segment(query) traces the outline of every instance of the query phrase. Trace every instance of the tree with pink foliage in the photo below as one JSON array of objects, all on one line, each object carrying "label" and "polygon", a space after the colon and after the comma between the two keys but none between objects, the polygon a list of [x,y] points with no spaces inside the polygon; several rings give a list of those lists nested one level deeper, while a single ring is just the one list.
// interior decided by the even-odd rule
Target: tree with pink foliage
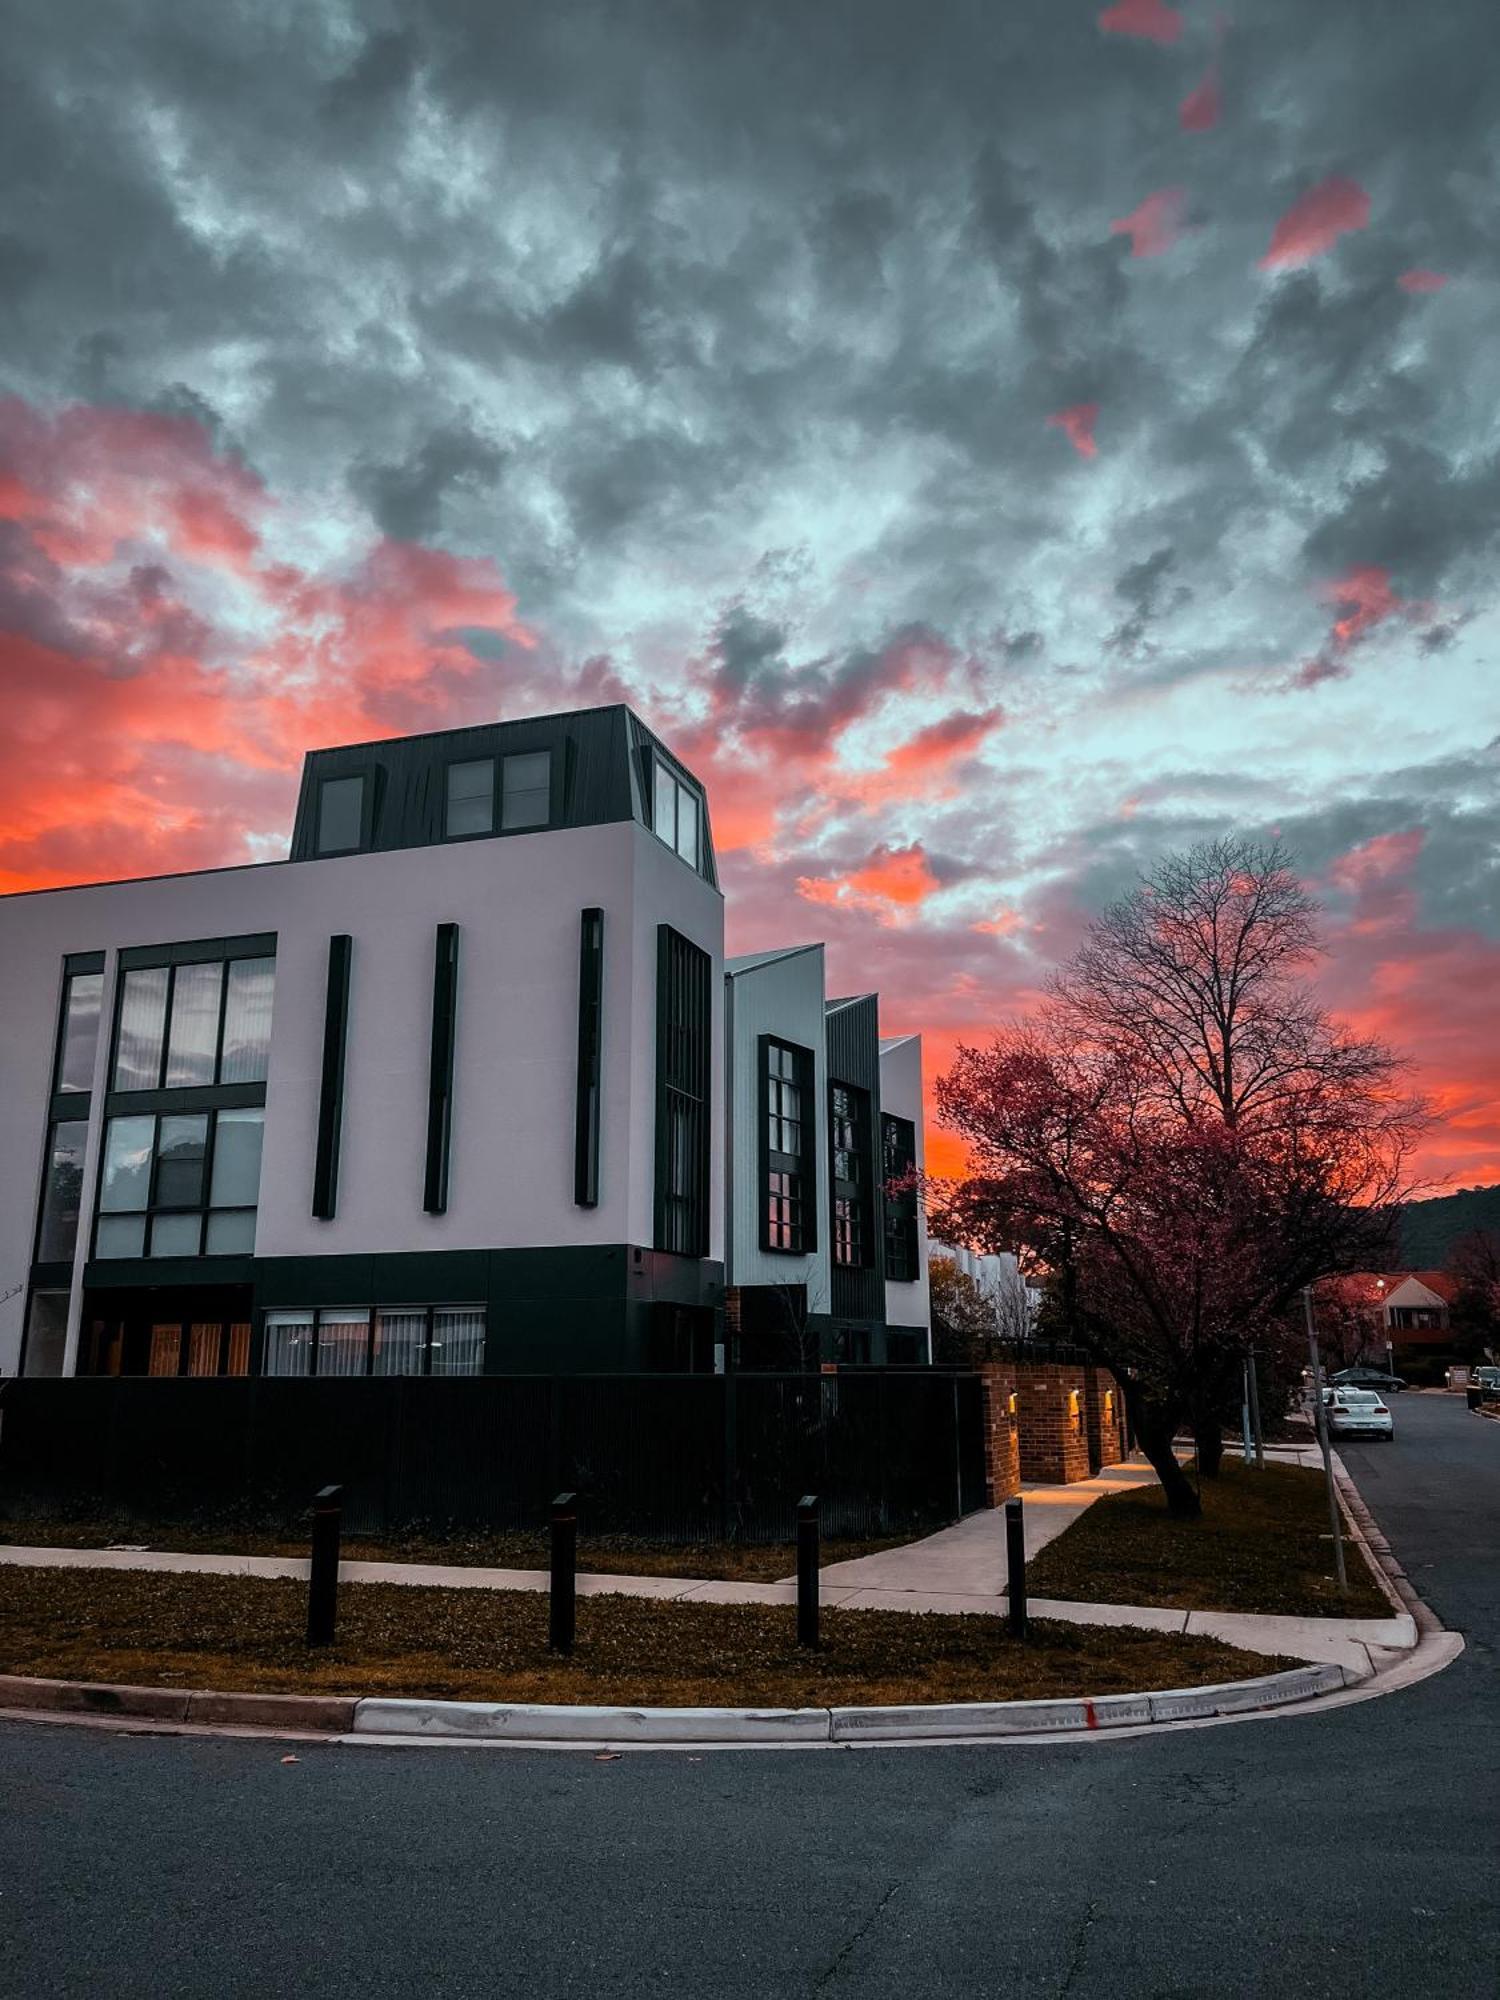
[{"label": "tree with pink foliage", "polygon": [[1307,975],[1319,948],[1315,908],[1280,847],[1233,839],[1168,857],[1095,923],[1029,1019],[1000,1029],[987,1048],[963,1047],[937,1089],[941,1118],[969,1144],[972,1176],[934,1195],[936,1233],[986,1249],[1014,1249],[1056,1276],[1065,1331],[1121,1379],[1136,1436],[1158,1474],[1174,1515],[1196,1515],[1198,1498],[1177,1462],[1171,1440],[1184,1423],[1195,1433],[1202,1473],[1217,1471],[1224,1415],[1248,1351],[1286,1352],[1285,1320],[1302,1287],[1322,1276],[1380,1262],[1391,1207],[1409,1193],[1409,1163],[1426,1114],[1404,1088],[1404,1062],[1382,1044],[1353,1035],[1319,1007]]}]

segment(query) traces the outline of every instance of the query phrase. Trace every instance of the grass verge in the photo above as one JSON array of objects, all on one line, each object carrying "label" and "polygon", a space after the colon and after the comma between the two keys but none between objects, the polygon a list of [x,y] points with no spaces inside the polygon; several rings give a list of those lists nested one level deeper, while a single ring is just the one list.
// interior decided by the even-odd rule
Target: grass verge
[{"label": "grass verge", "polygon": [[1130,1629],[1037,1624],[1028,1642],[1012,1641],[1001,1619],[864,1611],[825,1611],[819,1652],[798,1649],[791,1607],[687,1605],[615,1596],[579,1599],[576,1653],[564,1663],[546,1652],[547,1599],[543,1593],[449,1590],[390,1585],[346,1585],[341,1592],[338,1645],[311,1654],[303,1642],[306,1587],[280,1580],[0,1568],[0,1671],[72,1679],[243,1690],[673,1706],[808,1706],[1066,1697],[1198,1685],[1259,1675],[1295,1664],[1204,1641]]},{"label": "grass verge", "polygon": [[1070,1601],[1098,1601],[1189,1609],[1347,1617],[1385,1617],[1393,1614],[1357,1546],[1346,1542],[1348,1593],[1340,1593],[1334,1574],[1325,1485],[1321,1471],[1274,1463],[1257,1470],[1225,1455],[1219,1479],[1202,1481],[1202,1519],[1182,1522],[1168,1516],[1162,1491],[1156,1484],[1124,1491],[1097,1501],[1027,1567],[1032,1595]]},{"label": "grass verge", "polygon": [[[125,1545],[162,1551],[307,1557],[311,1525],[296,1533],[213,1522],[146,1522],[126,1517],[101,1516],[84,1519],[0,1519],[0,1545],[99,1549]],[[777,1581],[795,1574],[796,1556],[794,1544],[670,1544],[632,1536],[579,1534],[578,1567],[581,1572],[678,1577],[708,1580]],[[415,1529],[379,1537],[345,1536],[341,1549],[346,1559],[537,1570],[549,1567],[549,1543],[546,1531],[424,1531]],[[912,1536],[896,1535],[880,1539],[824,1539],[820,1551],[825,1565],[904,1545]]]}]

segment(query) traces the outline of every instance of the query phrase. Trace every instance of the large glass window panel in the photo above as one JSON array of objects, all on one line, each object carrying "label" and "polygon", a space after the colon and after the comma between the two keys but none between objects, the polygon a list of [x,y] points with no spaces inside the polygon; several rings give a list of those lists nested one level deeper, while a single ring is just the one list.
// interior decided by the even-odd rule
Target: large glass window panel
[{"label": "large glass window panel", "polygon": [[375,1319],[373,1371],[376,1375],[417,1375],[424,1372],[427,1334],[427,1313],[425,1307],[380,1309]]},{"label": "large glass window panel", "polygon": [[370,1316],[367,1310],[330,1308],[318,1312],[317,1375],[322,1376],[361,1376],[365,1374],[370,1330]]},{"label": "large glass window panel", "polygon": [[661,760],[655,760],[654,768],[653,829],[667,845],[676,848],[676,807],[677,785],[672,773]]},{"label": "large glass window panel", "polygon": [[49,1148],[37,1254],[40,1262],[70,1261],[74,1253],[82,1199],[84,1149],[87,1131],[86,1120],[65,1120],[53,1126]]},{"label": "large glass window panel", "polygon": [[100,1217],[96,1225],[95,1254],[98,1259],[137,1258],[144,1254],[146,1218],[143,1214],[120,1214]]},{"label": "large glass window panel", "polygon": [[200,1212],[184,1213],[173,1212],[154,1214],[151,1223],[148,1253],[154,1257],[197,1257],[200,1253],[202,1217]]},{"label": "large glass window panel", "polygon": [[485,1337],[485,1309],[480,1308],[437,1308],[433,1316],[431,1373],[435,1375],[480,1374],[483,1368]]},{"label": "large glass window panel", "polygon": [[445,832],[449,838],[490,833],[494,830],[494,760],[489,758],[451,764],[447,768]]},{"label": "large glass window panel", "polygon": [[676,844],[677,852],[688,865],[696,869],[698,861],[698,802],[695,796],[686,786],[678,785]]},{"label": "large glass window panel", "polygon": [[263,1082],[267,1077],[276,961],[272,956],[232,960],[227,967],[222,1050],[218,1080],[225,1084]]},{"label": "large glass window panel", "polygon": [[118,1213],[143,1210],[148,1206],[152,1155],[156,1120],[145,1114],[110,1119],[106,1127],[104,1168],[99,1201],[100,1212]]},{"label": "large glass window panel", "polygon": [[220,962],[178,966],[172,988],[165,1084],[170,1087],[204,1086],[214,1083],[219,1028],[223,967]]},{"label": "large glass window panel", "polygon": [[319,790],[317,849],[320,855],[357,850],[361,844],[365,779],[362,775],[324,779]]},{"label": "large glass window panel", "polygon": [[157,1164],[154,1206],[158,1208],[195,1208],[203,1206],[208,1117],[202,1113],[164,1116],[160,1119],[157,1143]]},{"label": "large glass window panel", "polygon": [[132,968],[124,973],[111,1088],[119,1091],[153,1089],[160,1085],[169,975],[169,967]]},{"label": "large glass window panel", "polygon": [[213,1208],[255,1207],[257,1203],[261,1164],[264,1112],[261,1108],[223,1109],[217,1113],[210,1199]]},{"label": "large glass window panel", "polygon": [[70,974],[66,982],[58,1057],[56,1089],[61,1092],[89,1092],[92,1086],[103,981],[102,972]]},{"label": "large glass window panel", "polygon": [[25,1376],[53,1377],[62,1375],[65,1356],[69,1296],[66,1291],[38,1291],[32,1297],[28,1319],[24,1366]]},{"label": "large glass window panel", "polygon": [[502,765],[502,829],[511,830],[546,825],[550,818],[550,783],[551,755],[550,750],[504,757]]},{"label": "large glass window panel", "polygon": [[268,1312],[265,1322],[265,1345],[263,1373],[274,1376],[306,1376],[310,1373],[314,1323],[312,1312]]},{"label": "large glass window panel", "polygon": [[248,1254],[253,1253],[256,1227],[256,1211],[252,1209],[211,1211],[207,1219],[204,1252],[211,1255]]}]

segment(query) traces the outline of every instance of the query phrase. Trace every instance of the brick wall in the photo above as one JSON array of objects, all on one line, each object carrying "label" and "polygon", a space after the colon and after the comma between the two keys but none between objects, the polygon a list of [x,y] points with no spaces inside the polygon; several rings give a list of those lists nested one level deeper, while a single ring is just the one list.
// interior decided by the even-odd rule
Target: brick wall
[{"label": "brick wall", "polygon": [[1021,1483],[1017,1399],[1016,1370],[1010,1362],[992,1361],[981,1364],[979,1371],[981,1377],[986,1471],[987,1505],[997,1508],[1011,1495],[1018,1491]]},{"label": "brick wall", "polygon": [[1022,1361],[1016,1364],[1019,1411],[1019,1471],[1024,1484],[1060,1484],[1087,1478],[1090,1470],[1085,1408],[1088,1371],[1082,1364]]},{"label": "brick wall", "polygon": [[1111,1373],[1107,1370],[1091,1366],[1087,1369],[1084,1402],[1085,1432],[1090,1463],[1100,1468],[1120,1463],[1124,1457],[1124,1420],[1123,1397]]}]

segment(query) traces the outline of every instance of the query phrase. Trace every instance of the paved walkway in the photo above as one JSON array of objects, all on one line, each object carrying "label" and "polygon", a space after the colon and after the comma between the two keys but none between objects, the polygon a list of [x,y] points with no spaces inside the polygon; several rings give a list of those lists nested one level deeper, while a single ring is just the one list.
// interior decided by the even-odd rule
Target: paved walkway
[{"label": "paved walkway", "polygon": [[[823,1606],[921,1613],[998,1615],[1005,1607],[1006,1578],[1003,1513],[981,1510],[926,1538],[882,1552],[829,1565],[820,1572],[820,1599]],[[1417,1635],[1409,1617],[1368,1620],[1337,1620],[1030,1599],[1032,1616],[1088,1625],[1129,1626],[1214,1637],[1252,1650],[1350,1666],[1364,1673],[1383,1650],[1414,1646]],[[130,1548],[85,1549],[0,1545],[0,1564],[307,1579],[307,1558],[183,1553]],[[794,1604],[795,1579],[770,1582],[713,1581],[678,1577],[579,1573],[576,1587],[580,1596],[618,1594],[679,1602]],[[1151,1467],[1138,1459],[1074,1484],[1023,1488],[1028,1560],[1064,1531],[1095,1501],[1109,1493],[1152,1482]],[[548,1571],[351,1560],[340,1565],[343,1580],[460,1589],[546,1591],[551,1586]]]}]

